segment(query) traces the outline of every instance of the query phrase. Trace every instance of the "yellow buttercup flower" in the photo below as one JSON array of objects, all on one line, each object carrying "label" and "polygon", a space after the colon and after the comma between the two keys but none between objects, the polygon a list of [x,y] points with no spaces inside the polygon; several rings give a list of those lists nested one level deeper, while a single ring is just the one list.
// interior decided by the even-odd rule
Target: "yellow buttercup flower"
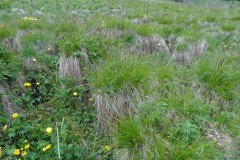
[{"label": "yellow buttercup flower", "polygon": [[13,152],[14,155],[20,155],[20,149],[15,149]]},{"label": "yellow buttercup flower", "polygon": [[79,93],[75,92],[74,91],[73,96],[77,96],[78,94]]},{"label": "yellow buttercup flower", "polygon": [[49,144],[43,148],[43,150],[44,152],[51,148],[51,144]]},{"label": "yellow buttercup flower", "polygon": [[104,147],[107,149],[105,150],[110,150],[112,148],[108,145]]},{"label": "yellow buttercup flower", "polygon": [[51,144],[49,144],[45,147],[47,150],[51,148]]},{"label": "yellow buttercup flower", "polygon": [[30,87],[31,85],[31,83],[27,82],[25,84],[24,82],[24,87]]},{"label": "yellow buttercup flower", "polygon": [[6,125],[4,125],[2,129],[4,132],[6,130],[8,126]]},{"label": "yellow buttercup flower", "polygon": [[11,115],[13,116],[11,117],[15,118],[19,116],[18,113],[15,113]]},{"label": "yellow buttercup flower", "polygon": [[25,152],[24,150],[21,154],[21,156],[26,156],[27,154],[26,150]]},{"label": "yellow buttercup flower", "polygon": [[39,81],[38,83],[37,81],[36,85],[40,85]]},{"label": "yellow buttercup flower", "polygon": [[49,126],[46,130],[47,133],[51,133],[52,132],[52,128],[50,127]]},{"label": "yellow buttercup flower", "polygon": [[94,99],[90,98],[89,101],[92,101]]},{"label": "yellow buttercup flower", "polygon": [[27,149],[29,149],[30,145],[28,144],[26,144],[24,148]]},{"label": "yellow buttercup flower", "polygon": [[39,19],[32,17],[23,17],[22,20],[25,21],[37,21]]}]

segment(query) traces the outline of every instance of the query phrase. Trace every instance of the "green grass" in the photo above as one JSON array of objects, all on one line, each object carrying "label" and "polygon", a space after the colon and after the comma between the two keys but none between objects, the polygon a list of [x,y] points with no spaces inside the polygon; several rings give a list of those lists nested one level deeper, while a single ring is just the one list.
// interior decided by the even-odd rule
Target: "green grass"
[{"label": "green grass", "polygon": [[128,55],[123,57],[113,55],[115,56],[107,58],[101,66],[96,66],[96,67],[91,74],[90,78],[93,86],[102,90],[102,91],[111,92],[117,92],[121,89],[130,88],[128,87],[136,88],[143,87],[149,84],[151,80],[151,72],[152,72],[148,62],[144,62],[141,58],[142,57]]},{"label": "green grass", "polygon": [[196,71],[196,73],[201,81],[204,82],[209,89],[211,91],[215,91],[222,95],[224,98],[228,99],[232,99],[236,96],[234,96],[234,90],[238,83],[239,85],[239,74],[236,67],[232,62],[228,60],[228,57],[222,57],[220,56],[216,58],[210,58],[204,59],[199,62],[198,67]]},{"label": "green grass", "polygon": [[144,141],[144,139],[142,135],[141,134],[141,129],[138,123],[134,118],[130,116],[130,117],[117,120],[116,128],[116,140],[120,148],[127,148],[130,150],[138,150],[138,147],[140,147],[143,145]]},{"label": "green grass", "polygon": [[[197,159],[239,159],[240,111],[240,96],[239,92],[240,86],[240,52],[239,11],[240,2],[235,2],[219,0],[190,0],[184,3],[176,3],[172,0],[100,0],[72,0],[68,1],[58,0],[45,1],[39,0],[30,1],[26,0],[15,1],[11,0],[1,0],[0,5],[0,138],[0,159],[61,159],[71,160],[76,159],[164,159],[169,160],[180,159],[184,160]],[[13,155],[27,144],[31,147],[20,150],[20,155]],[[162,40],[169,46],[169,53],[165,53],[166,49]],[[51,148],[44,152],[42,149],[51,143]],[[52,127],[52,133],[45,132],[47,127]],[[201,44],[204,40],[206,45],[202,52]],[[17,117],[11,117],[14,112],[18,113]],[[23,86],[27,81],[31,86]],[[21,156],[26,151],[28,155]],[[77,81],[71,77],[82,80]],[[152,40],[155,35],[156,39]]]}]

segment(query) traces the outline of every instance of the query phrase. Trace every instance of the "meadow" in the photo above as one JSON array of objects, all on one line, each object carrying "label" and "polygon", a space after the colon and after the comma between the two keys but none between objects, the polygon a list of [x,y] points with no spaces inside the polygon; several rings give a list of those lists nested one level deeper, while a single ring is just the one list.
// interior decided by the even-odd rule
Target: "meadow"
[{"label": "meadow", "polygon": [[50,160],[54,159],[73,160],[193,160],[235,160],[240,159],[240,24],[240,1],[204,0],[190,0],[179,3],[168,0],[20,0],[0,0],[0,7],[0,159],[7,160]]}]

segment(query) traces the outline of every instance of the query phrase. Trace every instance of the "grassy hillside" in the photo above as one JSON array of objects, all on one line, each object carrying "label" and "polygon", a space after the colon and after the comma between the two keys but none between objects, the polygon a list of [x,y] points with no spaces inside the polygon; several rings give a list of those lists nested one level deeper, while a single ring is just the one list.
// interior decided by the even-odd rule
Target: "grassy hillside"
[{"label": "grassy hillside", "polygon": [[149,160],[226,159],[233,160],[240,159],[240,59],[240,2],[229,2],[217,0],[209,1],[190,1],[182,3],[177,3],[172,1],[148,0],[37,0],[1,0],[0,5],[0,146],[0,159],[8,160],[13,159],[39,159],[43,160],[47,159],[118,160],[136,160],[140,159]]}]

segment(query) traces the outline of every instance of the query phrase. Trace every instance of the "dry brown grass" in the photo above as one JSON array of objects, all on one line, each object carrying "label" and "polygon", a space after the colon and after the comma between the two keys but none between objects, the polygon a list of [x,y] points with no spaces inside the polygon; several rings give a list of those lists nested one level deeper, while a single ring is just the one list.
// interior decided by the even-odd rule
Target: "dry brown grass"
[{"label": "dry brown grass", "polygon": [[178,63],[185,64],[189,63],[190,61],[190,56],[189,52],[180,52],[178,53],[174,53],[175,56]]},{"label": "dry brown grass", "polygon": [[36,62],[33,61],[34,57],[28,57],[24,59],[22,63],[22,67],[26,69],[31,68],[37,67],[36,66]]},{"label": "dry brown grass", "polygon": [[12,49],[13,52],[18,53],[21,48],[22,47],[18,36],[14,38],[7,38],[3,39],[2,43],[6,45],[8,48]]},{"label": "dry brown grass", "polygon": [[17,110],[13,107],[9,97],[8,95],[3,95],[2,98],[2,103],[4,108],[3,108],[5,111],[6,112],[10,114],[10,115],[16,112]]},{"label": "dry brown grass", "polygon": [[207,44],[206,41],[202,40],[203,41],[192,43],[194,44],[190,45],[190,49],[189,47],[190,51],[190,55],[193,56],[199,56],[203,55],[207,48]]},{"label": "dry brown grass", "polygon": [[28,33],[30,31],[18,30],[16,35],[13,39],[13,37],[8,37],[3,39],[2,43],[4,44],[14,52],[16,53],[20,53],[19,52],[22,47],[20,40],[20,38]]},{"label": "dry brown grass", "polygon": [[3,82],[0,86],[0,94],[2,94],[2,99],[1,99],[3,106],[3,110],[8,113],[10,114],[8,115],[10,115],[17,111],[17,110],[12,104],[8,95],[10,91],[10,89],[9,85],[5,82]]},{"label": "dry brown grass", "polygon": [[113,39],[123,34],[127,34],[129,32],[126,30],[121,30],[117,28],[113,28],[111,29],[94,29],[90,30],[90,34],[93,35],[101,36],[106,37],[108,38]]},{"label": "dry brown grass", "polygon": [[136,105],[141,104],[142,100],[140,93],[138,92],[137,91],[126,94],[121,91],[117,93],[112,95],[104,94],[100,94],[96,96],[95,100],[96,112],[97,110],[98,123],[101,129],[106,131],[107,130],[114,124],[115,120],[115,118],[119,118],[120,116],[132,114],[136,113]]},{"label": "dry brown grass", "polygon": [[[231,151],[236,151],[237,147],[232,144],[234,144],[234,140],[233,139],[230,135],[230,134],[225,132],[223,128],[220,129],[218,128],[216,123],[211,122],[208,127],[211,128],[207,135],[208,137],[216,142],[218,146],[224,149],[227,153],[231,153]],[[225,156],[230,158],[233,156],[231,155],[225,155]]]},{"label": "dry brown grass", "polygon": [[146,16],[144,16],[140,18],[134,18],[130,20],[130,21],[134,23],[139,24],[147,23],[148,19],[148,17]]},{"label": "dry brown grass", "polygon": [[76,79],[77,84],[82,84],[83,82],[82,78],[83,74],[80,68],[80,59],[74,56],[69,57],[69,58],[65,56],[61,56],[63,57],[60,57],[59,62],[59,76],[62,78],[66,77],[70,77],[74,79],[75,81]]},{"label": "dry brown grass", "polygon": [[167,53],[170,53],[169,47],[167,45],[164,39],[158,35],[156,34],[146,37],[141,36],[137,36],[137,44],[133,46],[132,45],[129,49],[131,53],[140,53],[142,52],[147,53],[151,53],[155,52],[160,51]]},{"label": "dry brown grass", "polygon": [[19,73],[18,73],[16,77],[17,77],[15,81],[15,83],[18,87],[19,88],[23,91],[24,91],[25,93],[26,89],[24,86],[24,82],[25,84],[26,80],[23,74]]},{"label": "dry brown grass", "polygon": [[45,48],[43,49],[45,49],[45,53],[50,54],[57,54],[58,52],[58,46],[55,44],[48,44],[47,46],[49,47]]},{"label": "dry brown grass", "polygon": [[[191,62],[191,59],[192,57],[201,56],[206,52],[207,48],[207,44],[205,40],[203,40],[198,42],[194,42],[190,44],[189,43],[189,47],[187,51],[177,52],[178,51],[173,51],[173,55],[172,55],[179,63],[183,64],[187,64]],[[176,44],[183,44],[184,42],[184,38],[182,37],[180,37],[176,39]]]}]

